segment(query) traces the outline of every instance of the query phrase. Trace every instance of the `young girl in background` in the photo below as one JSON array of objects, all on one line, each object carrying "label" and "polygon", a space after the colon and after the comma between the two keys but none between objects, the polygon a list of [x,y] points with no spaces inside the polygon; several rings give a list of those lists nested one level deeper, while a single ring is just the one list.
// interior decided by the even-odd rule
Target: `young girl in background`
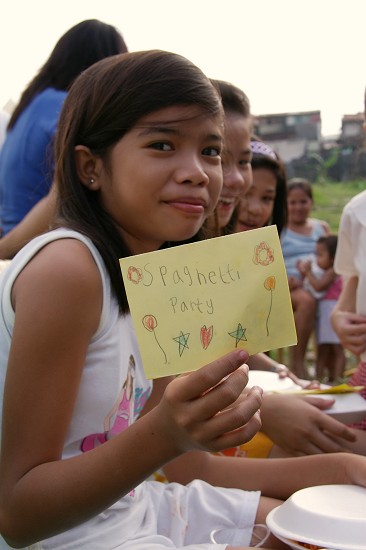
[{"label": "young girl in background", "polygon": [[298,268],[304,279],[304,286],[318,300],[316,331],[317,348],[316,361],[316,375],[319,380],[333,382],[341,379],[345,366],[345,356],[343,347],[338,337],[331,326],[330,317],[341,293],[342,287],[342,278],[334,272],[334,262],[337,246],[338,235],[321,236],[316,243],[315,261],[308,260],[299,263]]},{"label": "young girl in background", "polygon": [[223,234],[233,233],[233,227],[240,196],[246,193],[252,184],[252,176],[250,138],[252,127],[252,117],[250,111],[250,103],[245,93],[231,83],[219,80],[213,80],[214,85],[218,86],[225,115],[224,122],[224,147],[222,153],[223,184],[219,200],[214,215],[208,221],[208,225],[215,228],[218,233]]},{"label": "young girl in background", "polygon": [[289,284],[298,340],[298,345],[290,347],[290,358],[289,367],[298,377],[306,379],[308,374],[305,364],[305,357],[310,336],[315,329],[316,315],[316,300],[303,286],[302,276],[297,267],[299,261],[307,259],[315,254],[316,243],[319,237],[330,233],[329,225],[324,221],[309,217],[313,204],[313,195],[310,182],[301,178],[294,178],[289,182],[287,195],[288,211],[288,223],[281,235],[281,243]]},{"label": "young girl in background", "polygon": [[237,219],[235,227],[235,231],[245,231],[262,227],[272,224],[277,225],[279,236],[287,221],[287,204],[286,200],[287,188],[285,167],[280,159],[270,146],[260,141],[253,139],[250,145],[252,154],[251,167],[252,165],[253,185],[240,197]]}]

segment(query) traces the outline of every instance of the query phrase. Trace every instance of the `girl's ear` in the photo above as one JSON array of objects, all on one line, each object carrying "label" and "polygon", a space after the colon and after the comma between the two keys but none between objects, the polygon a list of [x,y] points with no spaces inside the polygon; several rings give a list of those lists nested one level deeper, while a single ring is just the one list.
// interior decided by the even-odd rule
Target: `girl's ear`
[{"label": "girl's ear", "polygon": [[79,177],[84,186],[91,190],[100,190],[100,177],[102,166],[102,160],[94,155],[88,147],[81,145],[77,145],[75,148],[75,159],[77,171]]}]

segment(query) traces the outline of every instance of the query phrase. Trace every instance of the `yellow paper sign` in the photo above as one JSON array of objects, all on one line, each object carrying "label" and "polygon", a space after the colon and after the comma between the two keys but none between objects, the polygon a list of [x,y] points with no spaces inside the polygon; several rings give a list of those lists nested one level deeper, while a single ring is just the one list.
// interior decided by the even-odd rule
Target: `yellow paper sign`
[{"label": "yellow paper sign", "polygon": [[133,322],[142,357],[145,373],[149,379],[195,370],[236,348],[243,348],[251,354],[296,344],[296,333],[286,272],[276,226],[269,227],[234,234],[121,259],[120,264]]}]

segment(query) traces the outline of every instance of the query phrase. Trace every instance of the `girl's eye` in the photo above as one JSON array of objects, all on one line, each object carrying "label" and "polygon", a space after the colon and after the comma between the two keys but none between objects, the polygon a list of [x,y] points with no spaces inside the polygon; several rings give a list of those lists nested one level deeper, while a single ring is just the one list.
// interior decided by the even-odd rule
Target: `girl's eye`
[{"label": "girl's eye", "polygon": [[262,198],[263,202],[270,203],[274,202],[274,197],[270,196],[266,196]]},{"label": "girl's eye", "polygon": [[203,149],[202,154],[206,156],[217,157],[221,155],[221,149],[218,147],[207,147]]},{"label": "girl's eye", "polygon": [[162,151],[170,151],[172,150],[172,146],[169,144],[165,142],[156,142],[152,144],[151,143],[150,147],[157,150]]},{"label": "girl's eye", "polygon": [[239,165],[243,167],[248,167],[251,163],[250,159],[243,159],[239,161]]}]

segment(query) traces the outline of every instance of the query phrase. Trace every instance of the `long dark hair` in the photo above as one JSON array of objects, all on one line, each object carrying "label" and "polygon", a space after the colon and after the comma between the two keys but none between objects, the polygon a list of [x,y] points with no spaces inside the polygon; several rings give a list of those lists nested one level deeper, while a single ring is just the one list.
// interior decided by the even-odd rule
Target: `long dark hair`
[{"label": "long dark hair", "polygon": [[127,47],[121,34],[113,26],[94,19],[80,22],[67,31],[57,42],[48,59],[23,92],[19,102],[13,112],[7,128],[12,128],[20,115],[34,97],[45,89],[50,87],[58,90],[67,91],[77,76],[84,70],[96,62],[112,55],[127,52]]},{"label": "long dark hair", "polygon": [[[128,305],[119,268],[119,258],[130,256],[131,252],[121,236],[109,214],[103,208],[97,191],[92,191],[82,184],[77,173],[74,149],[76,145],[84,145],[102,160],[106,160],[111,149],[141,118],[157,110],[174,105],[197,105],[211,116],[223,115],[219,95],[209,79],[192,63],[180,55],[156,50],[123,54],[100,61],[81,74],[70,89],[60,116],[55,148],[56,168],[55,177],[58,187],[58,225],[65,225],[86,235],[91,239],[104,259],[122,312],[128,312]],[[204,236],[201,230],[190,242]]]},{"label": "long dark hair", "polygon": [[280,236],[282,231],[287,224],[288,215],[287,202],[287,178],[285,165],[276,153],[274,157],[268,155],[255,153],[253,152],[251,164],[253,172],[256,169],[263,168],[272,172],[276,180],[276,193],[273,208],[272,216],[268,223],[276,225]]}]

